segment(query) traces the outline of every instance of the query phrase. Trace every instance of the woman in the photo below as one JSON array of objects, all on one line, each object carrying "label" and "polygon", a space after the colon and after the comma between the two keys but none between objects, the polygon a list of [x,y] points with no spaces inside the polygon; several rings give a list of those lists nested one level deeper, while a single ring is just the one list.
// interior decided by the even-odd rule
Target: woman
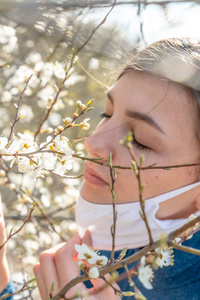
[{"label": "woman", "polygon": [[[170,39],[154,43],[138,53],[124,69],[116,83],[107,94],[105,111],[103,118],[93,135],[86,139],[85,145],[89,158],[93,159],[103,157],[103,162],[107,162],[111,152],[113,165],[130,166],[131,158],[127,149],[118,143],[129,130],[133,132],[133,147],[137,161],[143,153],[145,157],[144,167],[154,164],[161,166],[200,163],[200,78],[199,74],[200,56],[200,41],[189,39]],[[83,236],[84,232],[89,229],[82,241],[79,235],[74,236],[67,244],[63,244],[41,254],[38,263],[34,268],[35,275],[39,277],[38,286],[43,300],[48,295],[53,281],[55,294],[68,282],[79,274],[73,258],[75,253],[74,245],[85,242],[97,249],[107,250],[100,253],[109,256],[111,248],[110,225],[112,224],[110,178],[109,169],[87,160],[84,176],[85,179],[81,188],[80,196],[77,202],[77,222],[79,233]],[[200,166],[195,166],[180,168],[146,170],[141,172],[142,182],[145,186],[143,195],[145,202],[147,217],[155,241],[162,232],[168,233],[188,222],[188,217],[200,210]],[[117,179],[115,183],[116,202],[116,209],[118,213],[116,237],[116,257],[124,247],[128,246],[127,255],[132,255],[148,243],[148,236],[141,218],[137,217],[134,210],[139,210],[138,198],[139,192],[137,179],[133,171],[129,170],[118,169]],[[175,257],[175,265],[160,269],[155,274],[152,290],[145,290],[138,280],[134,278],[136,285],[148,299],[200,299],[200,277],[199,273],[200,263],[199,257],[181,252],[174,251]],[[108,287],[96,295],[92,295],[88,299],[120,299],[111,288]],[[198,248],[200,236],[198,232],[192,239],[187,241],[185,245]],[[122,291],[131,290],[126,279],[118,283]],[[72,296],[77,289],[87,290],[82,283],[68,292],[67,297]],[[97,288],[101,287],[102,283],[101,279],[97,279],[93,284]]]},{"label": "woman", "polygon": [[[132,131],[134,136],[133,145],[134,151],[138,161],[142,153],[145,157],[144,167],[155,163],[159,166],[163,166],[198,163],[200,156],[199,148],[200,138],[200,107],[198,66],[200,61],[200,45],[199,41],[187,39],[171,39],[153,44],[134,57],[132,63],[125,67],[117,82],[108,93],[103,121],[98,126],[94,134],[85,140],[85,145],[89,158],[95,158],[104,157],[103,161],[107,163],[109,154],[112,153],[113,165],[130,166],[130,156],[127,149],[118,143],[128,131]],[[167,233],[179,227],[186,222],[188,217],[200,209],[200,188],[198,183],[200,176],[199,166],[181,168],[173,168],[169,171],[161,169],[153,170],[146,170],[141,173],[142,181],[145,186],[143,195],[146,200],[147,210],[150,214],[150,229],[156,221],[157,228],[153,231],[154,240],[159,238],[160,228]],[[108,235],[112,221],[109,217],[112,200],[110,189],[110,180],[109,169],[91,162],[86,162],[85,179],[81,188],[81,196],[77,203],[77,221],[80,235],[88,228],[92,236],[93,247],[98,249],[111,250],[111,240]],[[160,299],[160,292],[164,293],[161,299],[189,299],[198,299],[200,292],[198,270],[200,266],[199,258],[175,252],[175,266],[166,268],[160,271],[157,277],[155,273],[155,287],[147,293],[137,282],[137,284],[144,294],[151,299]],[[128,255],[137,251],[148,243],[148,235],[141,231],[142,223],[131,227],[132,223],[129,204],[138,208],[138,184],[134,172],[119,169],[115,186],[117,211],[126,210],[123,220],[117,219],[116,249],[120,250],[127,245],[129,249]],[[40,262],[34,268],[35,274],[39,276],[38,284],[43,300],[48,294],[52,281],[54,281],[55,293],[70,280],[78,275],[78,271],[72,257],[74,253],[74,244],[81,243],[80,237],[76,236],[65,245],[59,246],[40,255]],[[99,294],[99,299],[117,299],[112,290],[108,288]],[[183,267],[184,259],[193,260],[192,267],[194,271],[189,273]],[[191,246],[198,244],[199,235],[197,234],[192,240],[187,242]],[[185,271],[188,276],[180,280],[178,276]],[[96,288],[102,284],[99,278],[95,283]],[[164,194],[168,196],[164,200],[156,197]],[[152,202],[156,203],[156,207],[148,207]],[[125,283],[118,283],[124,291]],[[75,287],[69,294],[70,296],[79,287]],[[169,277],[169,268],[173,277]],[[121,227],[125,227],[125,231],[121,231]],[[173,191],[170,195],[165,193]],[[190,260],[187,264],[191,267]],[[130,233],[128,228],[133,229]],[[81,283],[80,287],[84,288]]]},{"label": "woman", "polygon": [[[169,39],[154,44],[139,52],[124,69],[116,83],[107,94],[106,106],[102,122],[98,125],[94,134],[85,140],[85,145],[89,158],[93,159],[103,157],[103,162],[107,162],[111,152],[113,164],[126,167],[131,165],[131,158],[128,150],[118,142],[131,130],[133,134],[133,147],[136,158],[139,162],[142,153],[145,157],[143,167],[155,164],[163,166],[200,163],[200,93],[199,71],[200,57],[200,41],[188,39]],[[111,179],[109,169],[103,166],[87,161],[81,190],[76,209],[78,230],[79,234],[75,235],[68,243],[59,245],[41,254],[39,258],[39,263],[34,266],[34,273],[38,278],[37,282],[42,299],[46,299],[54,281],[54,288],[53,295],[57,293],[65,284],[78,275],[79,271],[73,257],[76,253],[74,246],[83,242],[97,249],[103,249],[102,254],[110,256],[111,244],[110,227],[112,223],[112,199],[110,185]],[[170,232],[188,222],[188,217],[200,210],[200,166],[195,166],[168,169],[149,169],[141,172],[142,182],[145,186],[143,194],[148,222],[155,240],[159,239],[160,234]],[[118,173],[115,184],[117,219],[116,244],[116,258],[124,247],[128,247],[127,256],[135,253],[148,244],[148,236],[144,223],[139,215],[139,196],[138,182],[132,170],[117,169]],[[200,265],[199,257],[181,252],[174,251],[175,257],[175,265],[158,270],[153,281],[153,289],[146,291],[137,279],[133,279],[137,286],[148,299],[200,299],[199,271]],[[111,288],[107,287],[96,294],[89,296],[88,300],[121,299]],[[89,286],[81,283],[73,288],[67,293],[67,297],[71,297],[80,288],[83,292],[88,290]],[[188,240],[185,244],[193,247],[198,247],[200,237],[198,232],[192,240]],[[124,291],[131,290],[126,279],[114,285]],[[103,282],[100,278],[92,282],[97,289],[102,287]]]}]

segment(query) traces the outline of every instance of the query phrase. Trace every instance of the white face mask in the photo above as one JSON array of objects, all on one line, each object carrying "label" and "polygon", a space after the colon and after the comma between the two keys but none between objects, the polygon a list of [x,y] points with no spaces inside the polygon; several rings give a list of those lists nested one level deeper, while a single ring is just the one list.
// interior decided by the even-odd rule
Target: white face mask
[{"label": "white face mask", "polygon": [[[90,231],[94,249],[111,250],[112,248],[112,240],[110,230],[111,226],[113,223],[113,209],[112,204],[97,204],[91,203],[83,199],[80,195],[77,201],[76,208],[76,219],[78,232],[81,237],[83,237],[87,229]],[[116,204],[117,217],[115,243],[115,250],[120,250],[126,247],[130,249],[132,248],[143,247],[149,243],[149,239],[146,227],[144,222],[140,216],[139,211],[141,211],[139,202],[131,202],[133,203],[120,204]],[[176,219],[162,220],[156,219],[155,214],[159,207],[159,203],[170,199],[200,185],[200,181],[196,183],[186,186],[149,199],[145,201],[145,210],[148,222],[151,230],[152,236],[155,241],[159,239],[163,233],[167,234],[179,228],[188,222],[188,218],[184,219]],[[196,215],[200,215],[200,211],[194,214]]]}]

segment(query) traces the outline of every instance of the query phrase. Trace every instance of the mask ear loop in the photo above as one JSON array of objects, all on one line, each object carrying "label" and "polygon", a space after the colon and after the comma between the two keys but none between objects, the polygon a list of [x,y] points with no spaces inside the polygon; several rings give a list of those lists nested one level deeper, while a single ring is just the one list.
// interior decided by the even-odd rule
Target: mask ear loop
[{"label": "mask ear loop", "polygon": [[[197,183],[193,183],[189,185],[179,188],[175,190],[173,190],[169,192],[156,196],[152,198],[151,199],[155,198],[157,203],[161,203],[172,198],[180,195],[200,185],[200,182],[195,182]],[[200,206],[200,199],[199,200],[199,208]],[[198,196],[200,197],[200,195]]]}]

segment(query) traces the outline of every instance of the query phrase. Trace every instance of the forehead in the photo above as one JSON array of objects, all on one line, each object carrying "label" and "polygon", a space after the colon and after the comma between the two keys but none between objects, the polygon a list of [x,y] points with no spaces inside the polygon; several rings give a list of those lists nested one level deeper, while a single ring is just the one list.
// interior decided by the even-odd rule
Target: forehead
[{"label": "forehead", "polygon": [[144,72],[131,71],[124,74],[111,89],[108,94],[109,97],[113,103],[114,109],[120,111],[121,113],[127,110],[132,110],[153,117],[158,123],[162,124],[163,131],[168,130],[166,131],[172,130],[173,131],[176,126],[176,130],[180,130],[186,126],[191,135],[191,130],[194,130],[195,124],[194,120],[196,114],[191,93],[188,88],[157,76]]}]

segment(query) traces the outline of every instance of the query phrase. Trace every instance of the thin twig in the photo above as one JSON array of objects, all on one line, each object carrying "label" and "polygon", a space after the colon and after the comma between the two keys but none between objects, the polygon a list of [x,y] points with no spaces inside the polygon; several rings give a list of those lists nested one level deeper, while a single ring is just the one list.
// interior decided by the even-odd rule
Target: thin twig
[{"label": "thin twig", "polygon": [[60,175],[60,174],[53,171],[52,170],[44,169],[46,171],[50,172],[52,174],[57,176],[61,178],[72,179],[78,179],[82,177],[84,175],[82,174],[76,176],[64,175]]},{"label": "thin twig", "polygon": [[78,63],[78,64],[80,67],[86,74],[87,75],[93,80],[99,84],[100,85],[106,88],[107,89],[109,89],[109,86],[108,86],[102,82],[100,81],[87,71],[80,62],[79,60]]},{"label": "thin twig", "polygon": [[30,211],[28,216],[27,217],[24,221],[23,223],[19,228],[19,229],[12,233],[12,229],[10,232],[8,237],[4,243],[0,246],[0,250],[1,250],[11,237],[12,237],[22,230],[22,229],[25,225],[30,219],[32,216],[33,211],[35,207],[35,206],[34,204]]},{"label": "thin twig", "polygon": [[78,52],[80,52],[91,39],[100,26],[104,24],[106,22],[107,18],[112,11],[115,5],[117,0],[114,0],[112,4],[111,3],[111,8],[103,19],[92,31],[88,38],[83,44],[77,51]]},{"label": "thin twig", "polygon": [[16,114],[15,119],[12,126],[11,125],[11,129],[10,134],[8,138],[8,143],[11,139],[13,134],[14,128],[16,124],[20,119],[19,114],[19,110],[24,94],[28,86],[28,84],[32,76],[31,74],[26,82],[25,86],[20,96],[16,110]]},{"label": "thin twig", "polygon": [[109,286],[114,290],[115,294],[119,295],[123,295],[122,294],[121,290],[117,289],[112,283],[113,282],[109,282],[104,276],[99,278],[101,278],[101,279],[105,281],[106,285]]},{"label": "thin twig", "polygon": [[58,99],[58,97],[63,88],[66,81],[71,75],[69,73],[72,68],[76,62],[75,63],[75,59],[78,54],[86,45],[91,39],[100,26],[104,24],[108,16],[111,12],[113,9],[116,2],[116,0],[114,0],[113,4],[111,8],[104,18],[93,30],[89,36],[83,44],[75,51],[74,52],[71,60],[70,65],[60,86],[53,101],[44,118],[36,132],[34,136],[36,138],[40,131],[44,123],[48,118],[52,110]]},{"label": "thin twig", "polygon": [[116,195],[114,191],[114,186],[116,178],[116,173],[114,168],[113,170],[112,163],[112,152],[109,157],[109,165],[111,181],[110,187],[111,186],[112,201],[113,213],[113,223],[111,227],[112,245],[112,249],[110,258],[110,262],[112,262],[114,258],[115,244],[116,226],[117,217],[116,214],[116,208],[115,203]]},{"label": "thin twig", "polygon": [[[68,9],[85,8],[87,7],[92,9],[103,8],[107,8],[113,6],[112,2],[107,0],[103,1],[93,0],[70,0],[62,2],[64,1],[56,3],[56,6],[65,9],[70,10]],[[140,0],[141,5],[145,6],[154,5],[160,6],[164,6],[168,4],[181,4],[190,2],[191,3],[196,4],[200,4],[200,0],[165,0],[155,1]],[[55,3],[51,2],[47,2],[45,1],[44,3],[40,2],[41,3],[34,3],[34,8],[37,9],[40,7],[44,7],[48,9],[53,8],[55,7]],[[115,3],[115,6],[126,5],[138,5],[138,0],[134,0],[132,1],[119,1]],[[24,3],[20,3],[16,4],[20,7],[22,4],[24,9],[29,7],[30,4],[23,2]],[[9,1],[9,5],[12,4],[12,1]]]},{"label": "thin twig", "polygon": [[152,244],[153,242],[153,240],[151,232],[146,215],[145,208],[145,200],[143,198],[143,186],[141,180],[141,176],[139,166],[140,168],[140,166],[136,159],[135,154],[132,148],[133,147],[127,147],[129,152],[131,156],[131,157],[136,165],[136,170],[134,170],[135,173],[138,181],[139,193],[139,198],[140,206],[142,211],[141,216],[143,220],[145,223],[146,228],[148,233],[149,239],[149,243]]},{"label": "thin twig", "polygon": [[29,287],[28,285],[34,281],[36,279],[33,279],[29,280],[30,281],[24,283],[22,287],[20,289],[13,293],[8,293],[1,296],[0,295],[0,300],[4,300],[5,298],[5,300],[15,295],[20,294],[24,291],[28,291],[27,290],[35,288],[34,286]]},{"label": "thin twig", "polygon": [[58,234],[63,241],[66,242],[67,240],[56,230],[54,225],[51,219],[48,215],[44,213],[43,209],[42,209],[37,201],[37,200],[30,195],[29,196],[35,204],[39,210],[43,217],[48,223],[54,232]]},{"label": "thin twig", "polygon": [[189,247],[175,243],[171,241],[169,241],[168,244],[170,246],[178,250],[179,250],[189,253],[200,256],[200,250],[190,247]]},{"label": "thin twig", "polygon": [[[200,163],[195,163],[187,164],[183,163],[185,164],[174,165],[164,166],[157,166],[154,164],[152,164],[146,167],[138,166],[138,169],[141,170],[150,170],[148,169],[155,170],[160,169],[167,170],[167,171],[174,168],[190,167],[193,166],[200,166]],[[105,163],[100,161],[104,159],[104,158],[93,159],[86,157],[75,154],[73,154],[73,158],[74,157],[78,158],[82,160],[87,160],[103,166],[108,167],[109,167],[109,164]],[[117,165],[113,165],[113,168],[118,169],[128,170],[132,170],[132,167],[123,166]]]},{"label": "thin twig", "polygon": [[[159,247],[160,247],[161,242],[163,242],[162,238],[161,241],[159,240],[150,244],[143,248],[139,251],[130,256],[125,258],[122,260],[104,267],[100,270],[100,277],[102,277],[109,273],[114,271],[127,265],[131,264],[132,262],[140,260],[141,257],[146,255],[149,252],[154,250]],[[50,299],[55,300],[57,300],[62,299],[63,295],[64,295],[73,287],[79,283],[88,280],[88,276],[86,275],[82,275],[72,280],[65,285],[62,290],[58,292],[55,296]],[[166,244],[170,245],[170,244],[174,238],[184,231],[193,226],[198,222],[200,221],[200,217],[197,217],[197,218],[187,223],[177,230],[173,231],[173,232],[166,236]],[[188,250],[188,247],[184,248],[186,247],[180,245],[179,250]],[[194,254],[198,254],[199,256],[198,250],[197,252],[195,248]],[[191,248],[190,254],[191,253],[193,253]]]},{"label": "thin twig", "polygon": [[200,216],[199,216],[194,219],[185,224],[181,227],[179,229],[175,230],[168,235],[168,241],[172,241],[178,236],[182,234],[183,232],[192,227],[195,226],[196,223],[200,222]]},{"label": "thin twig", "polygon": [[[138,252],[116,263],[111,264],[101,269],[99,273],[100,273],[100,277],[102,277],[109,273],[114,271],[124,266],[124,264],[129,264],[140,259],[141,257],[145,255],[150,251],[157,248],[159,244],[157,243],[159,242],[156,242],[151,245],[148,245],[142,249]],[[64,286],[55,296],[50,299],[53,300],[57,300],[62,299],[65,294],[73,287],[78,284],[78,283],[83,282],[89,279],[87,275],[83,275],[73,279]]]},{"label": "thin twig", "polygon": [[69,76],[68,77],[68,73],[70,69],[68,69],[68,70],[65,77],[62,82],[59,88],[51,105],[47,110],[47,112],[44,118],[40,124],[37,130],[34,135],[35,140],[37,136],[40,132],[43,125],[48,118],[52,110],[58,99],[58,97],[64,86],[65,81],[67,80]]},{"label": "thin twig", "polygon": [[[193,163],[189,164],[181,164],[177,165],[161,166],[155,166],[155,164],[150,165],[146,167],[144,167],[138,166],[138,170],[149,170],[149,169],[153,170],[162,169],[168,171],[171,169],[176,168],[180,168],[196,166],[200,166],[200,163]],[[48,142],[41,148],[36,151],[32,152],[18,153],[18,152],[11,154],[8,153],[0,154],[0,158],[4,156],[11,156],[15,157],[20,156],[24,156],[29,157],[27,156],[34,155],[40,153],[41,149],[42,151],[42,153],[51,153],[56,154],[65,155],[65,154],[61,152],[49,150],[43,150],[42,149],[47,145],[51,142]],[[87,160],[105,167],[109,167],[109,164],[104,162],[102,162],[100,161],[104,159],[103,157],[96,159],[97,158],[94,159],[82,156],[78,154],[72,154],[73,157],[83,160]],[[113,168],[117,169],[128,170],[132,170],[132,167],[123,166],[117,165],[113,165]],[[53,140],[55,137],[51,139]]]},{"label": "thin twig", "polygon": [[128,276],[129,285],[133,287],[135,285],[131,277],[131,275],[127,265],[125,263],[124,267],[126,272],[127,278]]}]

